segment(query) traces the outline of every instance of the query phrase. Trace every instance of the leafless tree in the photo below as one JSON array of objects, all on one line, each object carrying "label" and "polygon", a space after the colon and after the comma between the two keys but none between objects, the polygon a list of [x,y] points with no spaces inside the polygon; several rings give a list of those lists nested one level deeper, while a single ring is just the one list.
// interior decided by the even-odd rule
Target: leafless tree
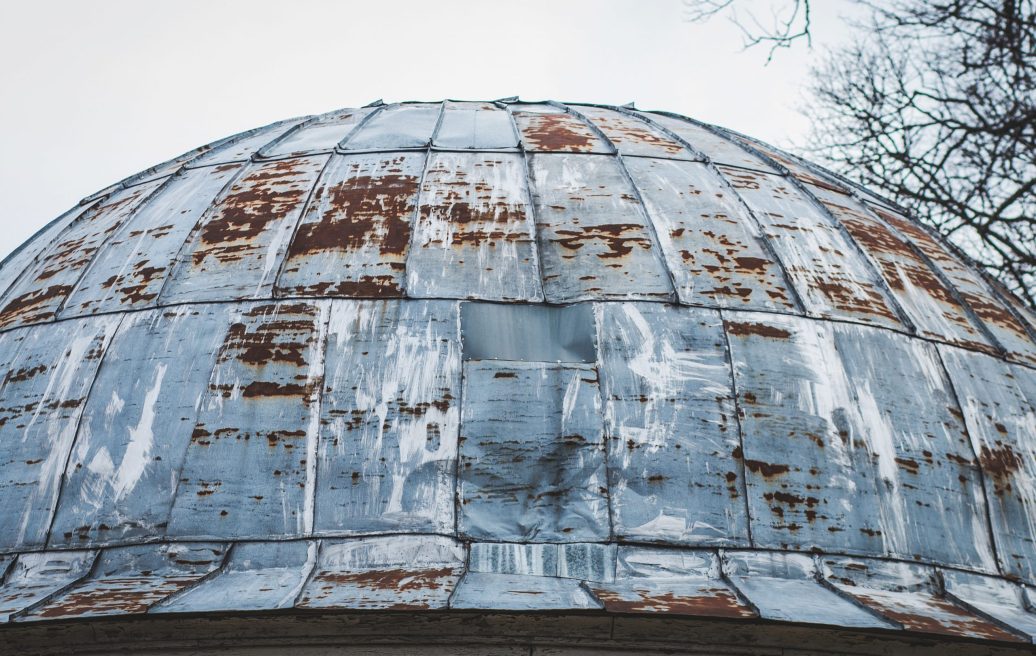
[{"label": "leafless tree", "polygon": [[769,6],[770,17],[764,21],[758,8],[744,8],[744,0],[683,0],[686,19],[692,22],[704,22],[724,13],[742,32],[745,48],[762,44],[769,45],[768,64],[779,49],[789,48],[797,42],[804,41],[811,45],[811,0],[789,0]]}]

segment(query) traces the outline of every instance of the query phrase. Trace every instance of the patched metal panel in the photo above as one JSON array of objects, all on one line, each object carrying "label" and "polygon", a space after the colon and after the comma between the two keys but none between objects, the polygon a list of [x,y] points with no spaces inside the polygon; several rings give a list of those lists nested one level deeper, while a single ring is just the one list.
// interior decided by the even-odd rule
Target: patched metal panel
[{"label": "patched metal panel", "polygon": [[454,474],[458,435],[461,364],[461,352],[457,303],[446,301],[418,301],[399,303],[376,301],[334,301],[331,312],[321,408],[315,531],[330,534],[396,531],[452,532],[454,525]]},{"label": "patched metal panel", "polygon": [[199,402],[198,417],[180,476],[167,534],[178,537],[254,537],[298,535],[312,531],[314,485],[319,419],[319,397],[323,371],[323,351],[329,311],[328,301],[312,303],[251,304],[239,309],[224,337],[208,386]]},{"label": "patched metal panel", "polygon": [[197,402],[209,380],[221,340],[231,322],[231,307],[218,305],[194,305],[129,314],[122,323],[97,374],[68,463],[49,542],[53,546],[88,546],[152,538],[165,532],[181,467],[195,424]]},{"label": "patched metal panel", "polygon": [[175,177],[130,219],[104,246],[70,296],[61,314],[65,316],[147,307],[154,304],[179,251],[202,215],[211,205],[216,196],[240,169],[239,165],[226,165],[211,168],[190,169]]},{"label": "patched metal panel", "polygon": [[320,120],[296,126],[277,141],[262,148],[257,154],[261,157],[294,157],[307,154],[329,152],[343,140],[372,112],[374,108],[363,108]]},{"label": "patched metal panel", "polygon": [[795,311],[795,302],[779,264],[766,246],[747,208],[728,185],[707,166],[699,163],[642,158],[627,158],[625,163],[655,227],[661,249],[673,278],[680,303],[747,309]]},{"label": "patched metal panel", "polygon": [[509,107],[520,134],[524,150],[531,152],[600,153],[610,153],[614,151],[586,122],[574,115],[552,105],[518,104]]},{"label": "patched metal panel", "polygon": [[411,297],[448,297],[519,301],[542,301],[533,222],[526,187],[526,168],[521,156],[502,153],[435,153],[430,154],[421,190],[419,218],[414,229],[413,246],[407,260],[407,295]]},{"label": "patched metal panel", "polygon": [[63,551],[22,554],[0,588],[0,622],[9,622],[14,614],[26,609],[87,575],[98,554],[93,551]]},{"label": "patched metal panel", "polygon": [[947,593],[954,598],[986,615],[1003,623],[1036,641],[1036,614],[1027,611],[1023,588],[1016,584],[996,577],[984,576],[953,570],[942,570],[940,574]]},{"label": "patched metal panel", "polygon": [[461,323],[463,338],[463,356],[465,360],[497,360],[590,363],[597,361],[595,312],[592,302],[560,307],[526,304],[462,303],[461,308]]},{"label": "patched metal panel", "polygon": [[189,167],[199,167],[236,162],[248,161],[264,146],[274,141],[295,126],[303,122],[304,118],[298,118],[276,123],[242,133],[225,144],[197,158],[189,163]]},{"label": "patched metal panel", "polygon": [[672,283],[653,242],[647,216],[615,157],[592,157],[564,154],[530,155],[530,177],[535,205],[544,291],[547,301],[558,303],[601,298],[647,298],[670,299],[674,293]]},{"label": "patched metal panel", "polygon": [[664,132],[641,119],[613,110],[599,107],[573,105],[572,108],[587,119],[608,138],[621,154],[625,155],[677,159],[697,160],[701,158]]},{"label": "patched metal panel", "polygon": [[323,542],[317,565],[297,604],[301,608],[329,608],[403,610],[444,609],[463,570],[465,553],[462,544],[449,538],[434,536],[391,536],[393,537],[356,539],[344,542]]},{"label": "patched metal panel", "polygon": [[46,540],[57,501],[62,477],[87,396],[104,353],[121,319],[117,316],[106,316],[87,320],[72,320],[41,329],[18,330],[13,339],[21,341],[16,355],[4,364],[2,387],[0,391],[0,499],[0,550],[42,547]]},{"label": "patched metal panel", "polygon": [[77,218],[49,246],[32,265],[26,268],[21,279],[5,294],[0,314],[0,328],[53,320],[98,250],[104,243],[164,181],[156,181],[119,192]]},{"label": "patched metal panel", "polygon": [[631,547],[619,547],[615,582],[590,582],[589,587],[608,611],[620,613],[663,613],[669,615],[681,615],[738,618],[754,618],[758,615],[722,580],[718,560],[714,552],[685,550],[679,551]]},{"label": "patched metal panel", "polygon": [[614,580],[616,567],[617,553],[617,545],[613,542],[608,544],[594,543],[570,543],[557,545],[558,549],[558,576],[562,577],[602,582],[609,582]]},{"label": "patched metal panel", "polygon": [[740,407],[753,542],[765,547],[827,550],[920,559],[991,569],[994,564],[985,526],[980,480],[959,414],[932,346],[894,333],[846,324],[834,325],[791,317],[730,313],[726,322]]},{"label": "patched metal panel", "polygon": [[848,627],[896,629],[894,624],[883,620],[827,588],[818,581],[813,557],[801,554],[770,552],[735,551],[722,553],[724,571],[727,577],[758,611],[762,619]]},{"label": "patched metal panel", "polygon": [[695,545],[745,545],[748,541],[748,519],[745,511],[744,486],[741,464],[734,456],[740,442],[722,322],[716,311],[673,307],[655,303],[626,304],[600,303],[600,367],[606,431],[608,437],[609,491],[616,536],[626,540]]},{"label": "patched metal panel", "polygon": [[180,254],[178,263],[161,295],[162,303],[190,302],[260,297],[271,295],[278,267],[312,188],[327,160],[327,155],[251,164],[219,199],[202,220],[191,241]]},{"label": "patched metal panel", "polygon": [[902,329],[903,325],[897,316],[885,292],[880,288],[880,279],[857,249],[827,216],[785,178],[721,166],[721,171],[763,224],[765,234],[792,281],[809,314],[825,318],[844,319]]},{"label": "patched metal panel", "polygon": [[240,543],[233,545],[221,570],[214,576],[154,607],[151,612],[160,613],[273,610],[292,607],[316,561],[318,543],[303,541]]},{"label": "patched metal panel", "polygon": [[450,607],[456,609],[476,609],[518,611],[581,610],[597,610],[603,606],[578,581],[547,576],[533,576],[509,574],[468,572],[461,580],[450,601]]},{"label": "patched metal panel", "polygon": [[435,147],[449,149],[516,149],[518,144],[517,135],[510,116],[506,110],[487,103],[447,102],[442,121],[436,134],[434,143]]},{"label": "patched metal panel", "polygon": [[425,162],[424,153],[373,153],[332,157],[320,180],[288,250],[276,288],[277,295],[303,296],[402,297],[405,278],[405,264],[411,238],[411,225],[417,206],[420,181]]},{"label": "patched metal panel", "polygon": [[669,130],[714,162],[766,172],[777,173],[775,169],[756,156],[726,139],[715,134],[707,129],[687,120],[654,113],[643,113],[648,119]]},{"label": "patched metal panel", "polygon": [[938,595],[934,570],[923,566],[887,561],[830,557],[823,559],[824,572],[828,582],[846,595],[907,630],[933,634],[1014,642],[1022,641],[1019,637],[988,620],[974,614]]},{"label": "patched metal panel", "polygon": [[104,551],[92,571],[90,577],[58,595],[19,619],[29,620],[64,619],[143,613],[162,600],[196,582],[220,566],[226,551],[224,545],[209,543],[152,545],[117,548]]},{"label": "patched metal panel", "polygon": [[371,118],[348,137],[341,147],[347,150],[380,150],[427,147],[431,140],[443,106],[439,103],[427,104],[414,103],[389,106]]},{"label": "patched metal panel", "polygon": [[601,408],[596,370],[586,365],[491,361],[467,361],[464,365],[464,376],[459,473],[459,532],[469,537],[501,540],[570,542],[608,538],[609,530]]},{"label": "patched metal panel", "polygon": [[536,576],[556,576],[558,572],[558,544],[502,543],[471,543],[469,554],[469,571],[474,572]]}]

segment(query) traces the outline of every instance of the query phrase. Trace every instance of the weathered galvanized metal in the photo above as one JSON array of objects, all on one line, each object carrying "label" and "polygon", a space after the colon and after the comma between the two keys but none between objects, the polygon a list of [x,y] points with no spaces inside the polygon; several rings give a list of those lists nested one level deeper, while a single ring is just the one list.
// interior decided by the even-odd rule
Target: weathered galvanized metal
[{"label": "weathered galvanized metal", "polygon": [[1009,648],[1036,640],[1036,316],[889,201],[763,143],[672,114],[587,104],[508,101],[380,104],[280,122],[207,145],[113,185],[57,219],[0,265],[0,617],[7,634],[65,620],[146,615],[155,623],[204,614],[406,612],[413,618],[428,610],[565,616],[570,632],[604,630],[614,639],[640,640],[646,617],[725,622],[727,627],[785,627],[802,641],[831,628],[866,639]]}]

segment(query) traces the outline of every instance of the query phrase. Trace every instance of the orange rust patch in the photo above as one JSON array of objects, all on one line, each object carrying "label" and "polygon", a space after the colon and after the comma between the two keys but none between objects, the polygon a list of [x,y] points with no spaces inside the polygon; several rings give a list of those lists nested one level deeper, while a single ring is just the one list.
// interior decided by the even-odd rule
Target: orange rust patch
[{"label": "orange rust patch", "polygon": [[750,609],[743,605],[731,591],[718,587],[704,587],[700,590],[701,596],[684,596],[670,592],[662,593],[654,590],[634,589],[627,593],[610,589],[594,587],[593,592],[602,602],[608,612],[629,613],[661,612],[666,614],[743,618],[753,618],[758,616]]},{"label": "orange rust patch", "polygon": [[597,137],[589,127],[573,115],[564,113],[546,114],[515,111],[514,115],[524,140],[531,146],[530,150],[543,151],[578,152],[591,152],[598,143]]},{"label": "orange rust patch", "polygon": [[728,334],[743,336],[755,335],[778,339],[786,339],[791,337],[791,333],[783,329],[773,326],[765,324],[750,322],[740,322],[724,321],[724,327]]}]

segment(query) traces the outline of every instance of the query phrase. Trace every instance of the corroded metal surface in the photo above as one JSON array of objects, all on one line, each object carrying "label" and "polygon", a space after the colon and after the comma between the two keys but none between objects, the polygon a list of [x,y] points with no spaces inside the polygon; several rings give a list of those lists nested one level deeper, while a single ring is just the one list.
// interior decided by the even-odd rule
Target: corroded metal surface
[{"label": "corroded metal surface", "polygon": [[108,615],[313,610],[577,611],[592,619],[669,615],[875,630],[1025,644],[1036,632],[1036,351],[1034,315],[892,205],[776,148],[674,115],[613,107],[508,101],[383,104],[282,122],[198,148],[107,188],[56,220],[0,266],[0,624]]}]

